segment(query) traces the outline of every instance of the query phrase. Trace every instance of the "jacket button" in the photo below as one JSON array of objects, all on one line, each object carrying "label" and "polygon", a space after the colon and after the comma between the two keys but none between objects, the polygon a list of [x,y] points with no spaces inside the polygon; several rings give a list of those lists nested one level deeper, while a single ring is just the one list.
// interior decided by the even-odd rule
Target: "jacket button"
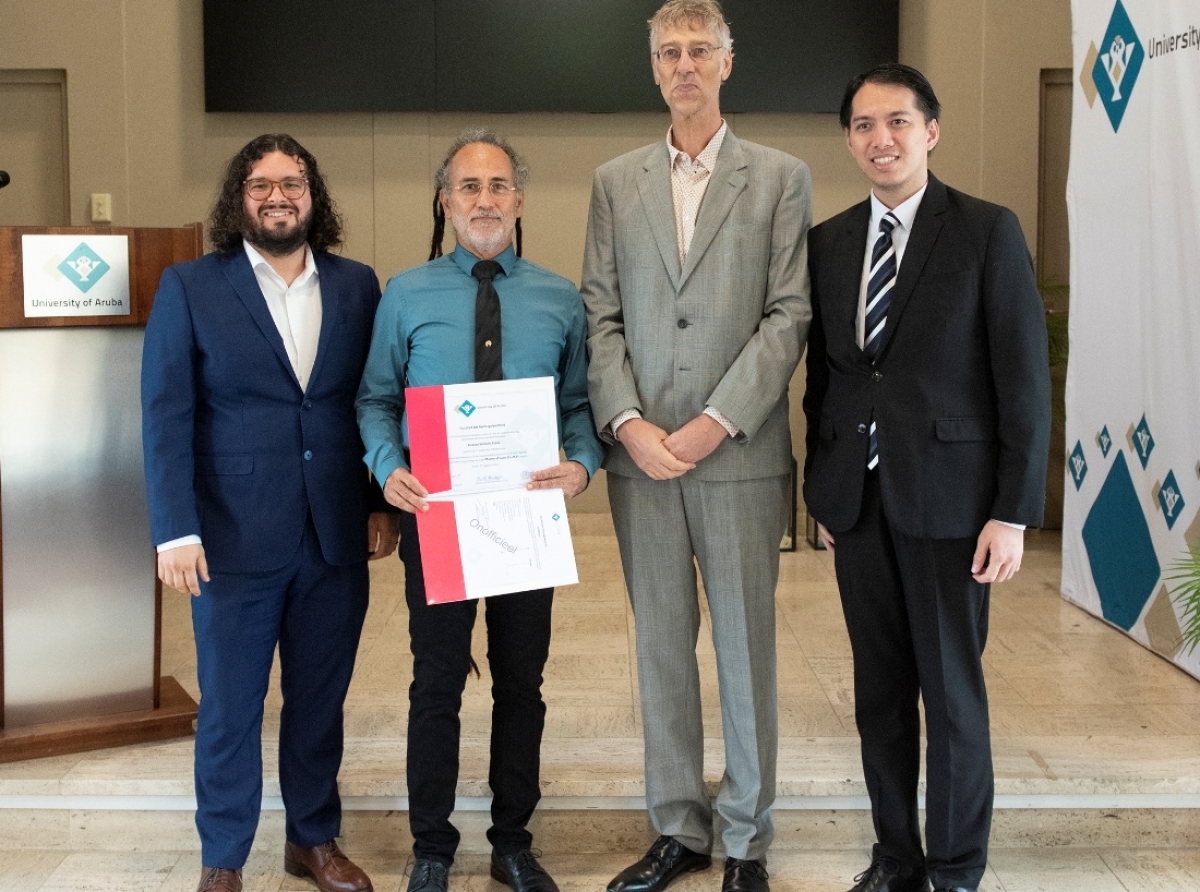
[{"label": "jacket button", "polygon": [[303,408],[307,410],[312,408],[312,400],[305,399],[302,404]]},{"label": "jacket button", "polygon": [[875,370],[871,376],[872,380],[877,382],[883,380],[883,375],[881,371]]},{"label": "jacket button", "polygon": [[688,323],[686,319],[679,319],[677,323],[678,328],[683,329],[688,328]]},{"label": "jacket button", "polygon": [[857,428],[858,433],[862,434],[867,433],[868,429],[866,423],[860,423]]},{"label": "jacket button", "polygon": [[306,450],[303,454],[303,458],[307,461],[311,460],[313,458],[313,454],[311,450]]}]

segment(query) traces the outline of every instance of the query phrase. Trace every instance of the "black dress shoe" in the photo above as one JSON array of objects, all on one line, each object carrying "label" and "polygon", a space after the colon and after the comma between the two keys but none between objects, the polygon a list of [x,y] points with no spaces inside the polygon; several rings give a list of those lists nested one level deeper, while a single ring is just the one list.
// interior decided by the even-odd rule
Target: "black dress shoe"
[{"label": "black dress shoe", "polygon": [[672,837],[660,836],[649,849],[644,857],[617,875],[607,886],[607,892],[660,892],[682,874],[707,869],[712,865],[711,855],[694,852]]},{"label": "black dress shoe", "polygon": [[422,859],[418,858],[413,866],[407,888],[408,892],[447,892],[448,886],[448,868],[441,863],[430,859]]},{"label": "black dress shoe", "polygon": [[491,858],[491,876],[498,881],[509,886],[515,892],[559,892],[558,886],[537,861],[529,849],[514,854],[502,856],[493,851]]},{"label": "black dress shoe", "polygon": [[871,863],[867,870],[855,877],[856,885],[848,892],[927,892],[928,887],[927,879],[923,869],[904,868],[895,860],[888,858],[878,858]]},{"label": "black dress shoe", "polygon": [[727,857],[725,864],[722,892],[769,892],[768,874],[762,862],[758,860],[744,860],[731,857]]}]

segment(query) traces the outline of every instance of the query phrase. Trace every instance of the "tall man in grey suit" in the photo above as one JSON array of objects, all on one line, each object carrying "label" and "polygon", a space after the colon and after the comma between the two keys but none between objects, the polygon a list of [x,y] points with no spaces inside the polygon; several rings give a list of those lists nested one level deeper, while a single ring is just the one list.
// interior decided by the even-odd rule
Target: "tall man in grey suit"
[{"label": "tall man in grey suit", "polygon": [[[1043,310],[1022,232],[1013,212],[946,187],[928,171],[928,156],[938,141],[940,106],[928,81],[912,67],[892,63],[872,70],[849,83],[840,116],[852,155],[873,185],[870,198],[814,228],[809,240],[813,314],[804,405],[808,426],[804,495],[834,561],[854,659],[856,718],[877,838],[872,863],[850,892],[925,892],[971,892],[985,870],[993,791],[987,704],[981,657],[987,635],[989,584],[1010,579],[1022,562],[1024,526],[1042,521],[1050,423],[1048,362]],[[927,736],[926,851],[922,851],[917,797],[920,768],[920,699],[923,704]]]},{"label": "tall man in grey suit", "polygon": [[703,733],[696,648],[700,619],[695,566],[699,565],[712,619],[727,763],[715,807],[724,819],[725,892],[766,892],[765,856],[771,840],[777,742],[774,596],[790,452],[787,387],[802,352],[810,316],[804,244],[811,217],[811,182],[807,167],[795,157],[737,139],[720,116],[719,90],[732,68],[732,39],[715,0],[669,0],[649,22],[652,72],[672,115],[666,139],[610,161],[595,174],[582,283],[590,334],[589,396],[600,435],[613,445],[604,464],[627,586],[635,613],[648,807],[659,837],[644,857],[610,882],[608,892],[658,892],[682,873],[710,866],[714,817],[703,779]]}]

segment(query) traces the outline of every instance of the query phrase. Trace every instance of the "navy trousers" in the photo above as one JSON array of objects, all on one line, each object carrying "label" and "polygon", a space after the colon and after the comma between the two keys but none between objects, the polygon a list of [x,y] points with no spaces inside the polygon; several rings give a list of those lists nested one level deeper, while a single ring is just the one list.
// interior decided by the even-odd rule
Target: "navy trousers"
[{"label": "navy trousers", "polygon": [[[459,770],[460,712],[462,695],[470,668],[472,633],[479,601],[427,605],[415,517],[402,512],[400,554],[404,566],[413,666],[409,713],[407,771],[411,826],[415,856],[451,865],[461,836],[451,822]],[[526,827],[540,798],[540,748],[546,710],[541,695],[542,673],[549,651],[553,589],[545,589],[486,598],[487,656],[492,684],[489,784],[493,794],[488,838],[495,851],[503,856],[531,848],[532,837]]]},{"label": "navy trousers", "polygon": [[286,838],[303,847],[317,846],[339,835],[342,812],[336,783],[343,752],[343,708],[369,598],[367,561],[340,567],[326,563],[310,518],[296,555],[283,569],[261,574],[211,574],[212,580],[191,600],[201,694],[195,746],[196,821],[202,844],[202,863],[209,867],[242,868],[249,853],[258,822],[262,795],[261,733],[265,699],[276,645],[280,655],[283,702],[279,740],[279,775],[286,812]]}]

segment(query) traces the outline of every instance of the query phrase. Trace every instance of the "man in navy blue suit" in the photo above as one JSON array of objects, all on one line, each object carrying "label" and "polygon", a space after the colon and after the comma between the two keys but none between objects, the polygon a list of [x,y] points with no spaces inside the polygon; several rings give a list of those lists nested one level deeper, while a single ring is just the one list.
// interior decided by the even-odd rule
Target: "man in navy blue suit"
[{"label": "man in navy blue suit", "polygon": [[279,746],[279,775],[286,812],[285,870],[312,878],[322,892],[364,892],[372,883],[337,847],[341,813],[336,779],[343,751],[342,711],[368,601],[367,560],[385,557],[397,547],[397,528],[365,471],[354,405],[381,290],[371,268],[329,253],[342,242],[341,223],[314,157],[288,135],[263,135],[250,142],[231,162],[209,224],[214,253],[165,269],[147,326],[142,371],[143,435],[152,536],[158,551],[158,575],[165,584],[191,594],[201,698],[195,745],[196,821],[202,844],[201,890],[237,892],[258,822],[262,790],[261,726],[273,655],[278,645],[283,699]]}]

